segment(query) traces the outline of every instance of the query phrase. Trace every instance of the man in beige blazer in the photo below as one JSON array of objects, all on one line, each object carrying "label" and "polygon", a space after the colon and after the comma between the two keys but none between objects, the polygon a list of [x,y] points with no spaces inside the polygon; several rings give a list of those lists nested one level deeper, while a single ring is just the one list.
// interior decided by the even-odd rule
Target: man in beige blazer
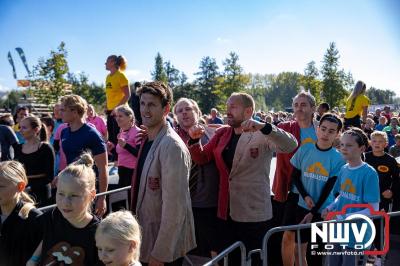
[{"label": "man in beige blazer", "polygon": [[186,146],[178,135],[166,122],[166,117],[169,112],[172,101],[172,92],[170,88],[159,82],[150,82],[143,85],[137,93],[140,98],[140,108],[143,124],[147,129],[147,138],[143,140],[138,156],[138,162],[136,172],[133,177],[131,194],[132,198],[131,205],[132,212],[137,215],[140,224],[142,228],[142,243],[140,255],[140,261],[145,265],[155,266],[168,265],[182,265],[184,255],[196,246],[195,241],[194,227],[188,183],[189,173],[191,165],[191,158]]},{"label": "man in beige blazer", "polygon": [[217,129],[215,134],[204,147],[198,140],[204,133],[204,128],[200,125],[193,126],[189,131],[190,137],[189,148],[193,161],[200,165],[214,160],[219,171],[219,179],[218,216],[223,226],[220,230],[222,243],[220,251],[236,241],[243,241],[248,251],[261,247],[263,237],[271,225],[272,211],[270,192],[269,168],[274,151],[286,153],[293,151],[297,146],[297,142],[294,136],[268,123],[260,122],[252,119],[255,107],[254,101],[251,95],[244,93],[232,93],[227,102],[227,119],[228,125]]}]

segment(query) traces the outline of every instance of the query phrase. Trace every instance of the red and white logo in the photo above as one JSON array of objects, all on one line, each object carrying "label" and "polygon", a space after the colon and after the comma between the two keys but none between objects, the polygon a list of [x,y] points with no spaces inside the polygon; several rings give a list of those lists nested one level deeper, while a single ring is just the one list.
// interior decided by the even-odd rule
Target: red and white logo
[{"label": "red and white logo", "polygon": [[[344,206],[341,211],[331,212],[328,213],[326,219],[328,221],[322,224],[321,228],[314,223],[311,226],[311,249],[315,249],[319,247],[317,243],[317,236],[321,237],[322,242],[324,245],[324,249],[329,250],[333,249],[335,244],[341,247],[344,252],[350,245],[352,241],[351,248],[358,251],[363,251],[365,255],[382,255],[387,253],[389,249],[389,217],[386,212],[374,210],[370,204],[349,204]],[[376,230],[380,230],[380,228],[376,229],[374,224],[371,218],[362,214],[351,214],[342,221],[329,221],[339,215],[346,215],[346,210],[351,208],[368,208],[372,216],[382,216],[379,219],[384,221],[384,248],[381,250],[368,250],[375,238],[376,234]]]}]

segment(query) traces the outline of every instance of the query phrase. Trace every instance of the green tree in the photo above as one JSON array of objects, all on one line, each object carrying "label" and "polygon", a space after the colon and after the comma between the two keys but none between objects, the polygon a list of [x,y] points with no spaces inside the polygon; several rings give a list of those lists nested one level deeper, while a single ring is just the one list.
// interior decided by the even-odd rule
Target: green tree
[{"label": "green tree", "polygon": [[241,91],[245,91],[250,82],[250,76],[247,74],[243,74],[243,68],[239,64],[239,57],[235,52],[230,52],[228,57],[223,61],[224,70],[222,74],[218,79],[218,84],[216,89],[214,93],[218,96],[219,102],[218,100],[217,108],[223,111],[226,109],[226,100],[232,93]]},{"label": "green tree", "polygon": [[291,108],[292,104],[292,100],[294,96],[298,93],[302,85],[301,83],[302,75],[296,72],[282,72],[275,76],[271,77],[271,83],[270,88],[267,93],[265,99],[267,106],[268,106],[276,110],[283,110]]},{"label": "green tree", "polygon": [[355,84],[352,73],[350,71],[346,73],[343,69],[339,72],[339,74],[341,78],[343,83],[343,87],[348,91],[351,92],[353,89]]},{"label": "green tree", "polygon": [[5,93],[7,94],[0,98],[0,107],[3,108],[8,109],[12,114],[18,105],[19,100],[23,97],[24,92],[22,91],[12,90],[8,92]]},{"label": "green tree", "polygon": [[339,61],[340,55],[335,43],[331,42],[324,56],[321,72],[323,78],[322,83],[322,94],[325,101],[329,103],[331,107],[339,106],[343,105],[345,99],[348,95],[349,92],[345,90],[346,81],[343,75],[343,71],[339,71]]},{"label": "green tree", "polygon": [[378,89],[374,87],[370,87],[366,92],[366,94],[371,101],[371,104],[391,104],[395,102],[396,93],[395,92],[390,90],[386,90]]},{"label": "green tree", "polygon": [[173,88],[179,83],[180,79],[180,71],[174,67],[170,61],[168,61],[164,63],[164,71],[166,75],[168,83],[168,85],[172,88]]},{"label": "green tree", "polygon": [[223,84],[226,95],[229,96],[234,92],[237,92],[244,89],[245,85],[245,84],[241,83],[240,77],[241,77],[243,70],[243,69],[239,64],[239,56],[234,52],[230,52],[228,58],[226,58],[223,62],[224,70],[223,74],[225,79]]},{"label": "green tree", "polygon": [[153,73],[152,71],[151,73],[153,80],[158,81],[164,82],[166,84],[168,83],[168,79],[164,68],[163,59],[160,53],[157,53],[156,57],[155,58],[155,65]]},{"label": "green tree", "polygon": [[177,85],[173,87],[174,99],[175,103],[178,99],[183,97],[192,99],[196,101],[198,101],[198,94],[197,87],[195,83],[188,82],[188,78],[184,72],[180,72],[179,79]]},{"label": "green tree", "polygon": [[318,79],[319,75],[319,72],[317,67],[315,61],[310,61],[307,65],[304,71],[304,76],[300,78],[302,79],[300,81],[305,90],[308,91],[315,97],[317,102],[321,101],[320,100],[320,97],[322,85],[321,81]]},{"label": "green tree", "polygon": [[198,86],[198,102],[199,106],[203,113],[209,113],[210,109],[217,106],[218,102],[218,97],[215,92],[216,92],[218,81],[219,73],[218,69],[219,69],[215,59],[208,56],[201,59],[199,68],[199,72],[195,73],[197,78],[194,83]]},{"label": "green tree", "polygon": [[32,74],[32,81],[31,79],[32,88],[31,88],[33,95],[37,98],[39,103],[50,104],[56,102],[59,98],[59,97],[69,92],[70,86],[67,82],[66,77],[69,70],[67,61],[67,57],[68,53],[65,47],[65,43],[62,41],[56,51],[51,50],[49,58],[40,58],[37,66],[34,66],[34,70]]},{"label": "green tree", "polygon": [[102,110],[105,106],[106,97],[104,89],[104,86],[93,83],[95,82],[90,83],[88,76],[84,73],[80,73],[77,75],[70,73],[68,75],[68,81],[72,86],[72,93],[79,95],[85,99],[88,103],[92,104],[97,107],[96,110]]},{"label": "green tree", "polygon": [[268,88],[270,87],[270,76],[272,75],[253,74],[249,74],[249,78],[250,80],[249,85],[247,91],[253,98],[255,102],[256,111],[260,110],[265,111],[269,110],[268,109],[267,104],[266,106],[265,98],[268,92]]},{"label": "green tree", "polygon": [[250,81],[250,77],[243,74],[243,69],[239,63],[239,56],[234,52],[230,52],[228,57],[223,61],[224,71],[223,70],[224,81],[222,85],[224,92],[224,94],[228,97],[234,92],[244,91],[246,87]]}]

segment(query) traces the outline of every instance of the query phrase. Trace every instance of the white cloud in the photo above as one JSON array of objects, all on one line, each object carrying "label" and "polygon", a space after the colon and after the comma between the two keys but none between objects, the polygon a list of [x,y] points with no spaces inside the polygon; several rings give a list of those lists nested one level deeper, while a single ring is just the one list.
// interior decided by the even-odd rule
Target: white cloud
[{"label": "white cloud", "polygon": [[124,71],[125,75],[129,78],[137,78],[141,73],[141,71],[139,70],[133,69],[129,69]]},{"label": "white cloud", "polygon": [[219,36],[216,40],[216,42],[220,44],[224,44],[231,43],[232,41],[231,39],[220,37]]},{"label": "white cloud", "polygon": [[4,85],[0,84],[0,92],[12,91],[10,90],[12,89]]}]

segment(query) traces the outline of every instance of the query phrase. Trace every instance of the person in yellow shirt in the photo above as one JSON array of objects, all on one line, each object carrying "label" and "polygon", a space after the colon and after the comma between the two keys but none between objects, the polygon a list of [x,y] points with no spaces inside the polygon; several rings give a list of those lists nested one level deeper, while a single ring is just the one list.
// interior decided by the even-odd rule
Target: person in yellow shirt
[{"label": "person in yellow shirt", "polygon": [[127,103],[130,97],[130,92],[128,79],[123,72],[126,68],[126,60],[123,56],[111,55],[107,58],[105,65],[106,69],[110,72],[106,78],[106,106],[107,122],[107,126],[109,141],[116,145],[118,141],[117,136],[119,133],[120,129],[115,119],[115,110],[117,106],[123,105]]},{"label": "person in yellow shirt", "polygon": [[370,104],[370,100],[365,94],[366,89],[366,85],[363,81],[358,81],[355,86],[355,87],[346,102],[346,108],[345,119],[344,124],[346,129],[347,128],[352,126],[356,127],[361,128],[361,122],[360,117],[364,123],[366,121],[368,111],[368,107]]}]

